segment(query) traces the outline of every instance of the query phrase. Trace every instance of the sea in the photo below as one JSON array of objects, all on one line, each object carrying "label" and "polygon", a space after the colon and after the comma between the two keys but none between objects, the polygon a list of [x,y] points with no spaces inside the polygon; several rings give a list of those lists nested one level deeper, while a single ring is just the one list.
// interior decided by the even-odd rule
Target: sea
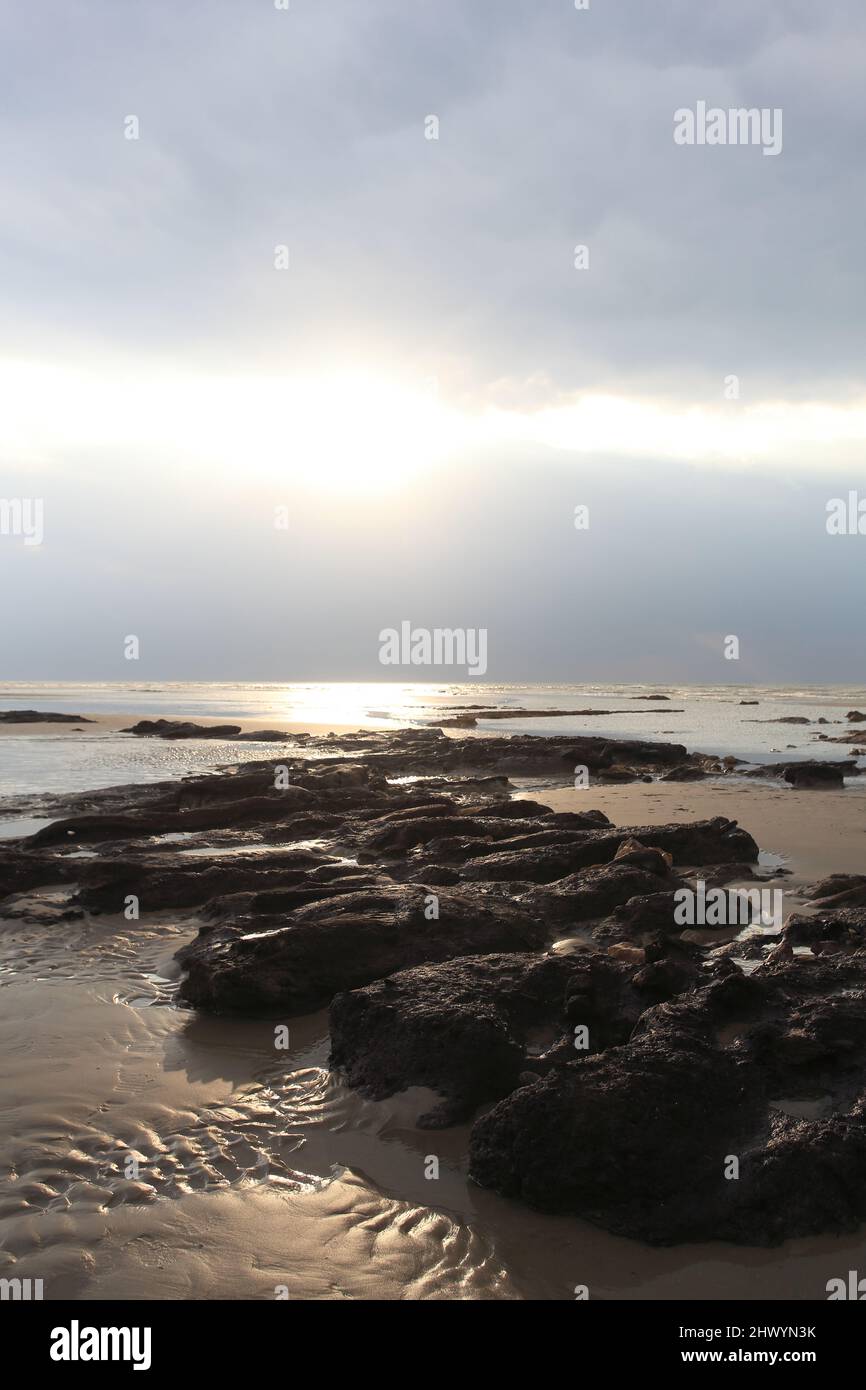
[{"label": "sea", "polygon": [[[535,718],[485,719],[480,713],[474,733],[554,735],[593,734],[608,737],[639,737],[683,744],[691,752],[734,756],[752,764],[802,758],[843,759],[851,756],[850,746],[818,742],[818,733],[837,734],[858,726],[847,723],[847,711],[866,709],[866,686],[647,686],[634,684],[200,683],[7,683],[0,685],[0,711],[21,708],[87,715],[128,716],[130,726],[140,717],[260,721],[268,729],[285,724],[384,729],[423,726],[442,718],[444,712],[474,712],[472,707],[540,711]],[[218,739],[175,742],[139,738],[115,729],[76,739],[63,729],[17,732],[15,726],[6,726],[11,736],[0,738],[0,818],[18,808],[27,794],[81,791],[107,786],[167,779],[205,768],[269,756],[267,743],[240,744]],[[604,710],[602,714],[551,717],[550,710]],[[778,723],[789,717],[807,718],[808,724]]]}]

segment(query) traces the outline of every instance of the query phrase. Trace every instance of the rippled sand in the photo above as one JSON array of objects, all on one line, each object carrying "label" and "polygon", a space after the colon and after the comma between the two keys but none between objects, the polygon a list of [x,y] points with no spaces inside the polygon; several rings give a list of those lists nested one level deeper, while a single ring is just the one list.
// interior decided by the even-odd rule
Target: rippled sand
[{"label": "rippled sand", "polygon": [[[290,1021],[290,1050],[275,1050],[273,1022],[207,1019],[174,1007],[175,950],[191,936],[166,914],[135,923],[105,918],[57,923],[47,913],[45,924],[0,921],[0,1045],[5,1075],[0,1123],[0,1264],[3,1274],[44,1279],[45,1298],[252,1298],[471,1299],[573,1298],[575,1285],[587,1284],[592,1298],[823,1298],[826,1280],[863,1265],[863,1238],[797,1241],[774,1251],[746,1251],[723,1245],[652,1250],[575,1221],[541,1216],[468,1184],[465,1173],[466,1130],[422,1131],[413,1122],[432,1102],[426,1093],[411,1091],[382,1104],[365,1101],[327,1071],[326,1015]],[[820,793],[823,819],[816,820],[808,794],[748,788],[735,810],[766,847],[781,853],[793,815],[809,848],[809,870],[863,866],[851,851],[862,845],[864,828],[845,793]],[[728,815],[736,812],[709,787],[629,788],[605,791],[614,819],[659,820],[700,813],[703,796]],[[439,1159],[439,1179],[425,1178],[431,1155]],[[130,1154],[138,1163],[137,1179],[124,1172]]]}]

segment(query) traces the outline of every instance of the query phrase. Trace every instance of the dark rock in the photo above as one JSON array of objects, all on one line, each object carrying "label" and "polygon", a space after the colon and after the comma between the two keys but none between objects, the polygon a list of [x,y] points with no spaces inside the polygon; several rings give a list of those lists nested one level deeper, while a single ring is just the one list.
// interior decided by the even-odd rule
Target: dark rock
[{"label": "dark rock", "polygon": [[[627,1043],[559,1067],[532,1084],[514,1091],[473,1125],[469,1169],[478,1182],[547,1210],[576,1214],[619,1234],[660,1244],[711,1239],[761,1246],[815,1233],[854,1231],[866,1218],[866,1192],[858,1176],[866,1155],[866,952],[853,956],[768,960],[747,977],[725,962],[726,973],[705,986],[643,1012]],[[822,1097],[823,1117],[803,1119],[815,1095]],[[739,1161],[739,1180],[726,1181],[725,1166],[732,1156]]]},{"label": "dark rock", "polygon": [[[415,1084],[430,1087],[446,1096],[446,1104],[422,1123],[456,1123],[485,1101],[503,1096],[518,1086],[528,1069],[541,1074],[577,1056],[575,1029],[587,1029],[580,1039],[592,1053],[626,1041],[645,1007],[693,983],[698,968],[683,961],[661,960],[639,972],[643,978],[635,988],[632,967],[604,955],[491,955],[411,968],[355,991],[337,995],[331,1006],[332,1065],[343,1069],[347,1081],[379,1100]],[[533,1052],[532,1043],[538,1036],[550,1038],[554,1045],[543,1053]]]},{"label": "dark rock", "polygon": [[154,721],[142,720],[135,725],[120,732],[143,736],[149,736],[167,739],[218,738],[231,738],[241,733],[241,725],[228,725],[204,726],[187,721],[176,721],[159,719]]},{"label": "dark rock", "polygon": [[545,926],[509,902],[489,900],[466,891],[437,890],[439,919],[428,919],[430,889],[419,884],[410,886],[384,885],[375,892],[352,893],[297,909],[281,924],[267,928],[258,917],[250,930],[242,920],[229,928],[202,928],[196,941],[177,954],[188,972],[180,993],[188,1003],[214,1011],[270,1012],[289,1015],[323,1007],[341,990],[354,989],[410,966],[471,954],[538,949],[548,938]]},{"label": "dark rock", "polygon": [[833,874],[813,885],[804,895],[818,906],[822,908],[866,906],[866,874]]},{"label": "dark rock", "polygon": [[583,968],[577,959],[560,956],[490,954],[464,957],[441,964],[419,966],[334,998],[330,1007],[331,1065],[343,1069],[348,1082],[379,1100],[412,1085],[428,1086],[445,1095],[448,1104],[437,1118],[451,1122],[472,1111],[481,1101],[498,1097],[515,1088],[525,1064],[526,1041],[532,1029],[552,1025],[559,1034],[566,1027],[568,990]]},{"label": "dark rock", "polygon": [[91,723],[95,721],[79,714],[69,714],[29,710],[11,710],[9,711],[0,711],[0,723],[37,723],[41,722],[56,723]]},{"label": "dark rock", "polygon": [[313,804],[314,797],[310,792],[300,787],[288,787],[270,797],[259,797],[177,812],[155,812],[124,816],[81,816],[54,822],[27,838],[24,843],[33,847],[61,844],[71,840],[77,843],[96,843],[181,832],[191,832],[283,820],[299,807]]},{"label": "dark rock", "polygon": [[683,926],[675,921],[677,902],[675,890],[669,890],[631,897],[626,903],[616,907],[607,921],[596,928],[593,934],[597,941],[636,941],[645,936],[658,935],[675,935],[683,932]]},{"label": "dark rock", "polygon": [[292,735],[280,730],[254,730],[256,731],[242,732],[237,735],[237,741],[257,741],[266,742],[283,741],[292,739]]},{"label": "dark rock", "polygon": [[808,725],[813,721],[809,718],[804,716],[785,716],[776,718],[746,722],[755,722],[796,725]]},{"label": "dark rock", "polygon": [[127,859],[109,861],[100,866],[99,876],[80,889],[72,901],[94,914],[115,914],[123,911],[126,897],[131,894],[138,898],[142,912],[198,907],[234,894],[254,893],[264,897],[264,890],[292,892],[292,904],[296,906],[333,893],[324,881],[312,878],[311,870],[328,862],[326,855],[289,849],[269,855],[265,861],[258,855],[208,858],[204,856],[143,861]]},{"label": "dark rock", "polygon": [[648,1028],[628,1044],[563,1065],[534,1084],[515,1091],[474,1123],[470,1143],[470,1175],[480,1184],[544,1210],[575,1214],[620,1234],[654,1242],[692,1238],[692,1228],[707,1208],[707,1195],[724,1186],[724,1157],[746,1141],[764,1115],[763,1097],[750,1091],[742,1065],[693,1029],[656,1026]]},{"label": "dark rock", "polygon": [[544,888],[535,887],[518,894],[516,901],[535,911],[546,921],[559,924],[588,922],[607,916],[614,908],[641,894],[648,894],[657,890],[660,882],[658,873],[639,866],[614,860],[609,864],[589,867],[576,874],[570,875]]},{"label": "dark rock", "polygon": [[656,826],[577,832],[569,845],[513,850],[498,847],[496,852],[470,860],[463,866],[462,877],[471,881],[513,881],[522,879],[533,882],[550,883],[589,866],[610,863],[625,840],[636,838],[649,847],[669,852],[676,864],[706,864],[729,861],[736,858],[756,863],[758,856],[758,847],[753,838],[733,821],[717,816],[709,820]]},{"label": "dark rock", "polygon": [[852,770],[856,770],[856,765],[849,763],[839,762],[802,761],[785,766],[782,773],[784,780],[794,787],[843,786],[845,775],[851,775]]},{"label": "dark rock", "polygon": [[791,945],[807,946],[820,941],[835,941],[856,949],[866,945],[866,906],[849,906],[830,911],[824,910],[816,914],[793,913],[787,918],[784,928],[784,940]]}]

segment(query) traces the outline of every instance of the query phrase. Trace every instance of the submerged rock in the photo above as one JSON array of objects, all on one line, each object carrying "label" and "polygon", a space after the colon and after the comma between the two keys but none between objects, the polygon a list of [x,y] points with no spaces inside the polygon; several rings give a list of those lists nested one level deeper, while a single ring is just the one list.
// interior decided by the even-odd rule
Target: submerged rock
[{"label": "submerged rock", "polygon": [[40,722],[59,723],[92,723],[96,721],[79,714],[73,714],[28,710],[10,710],[8,711],[0,711],[0,723],[36,723]]}]

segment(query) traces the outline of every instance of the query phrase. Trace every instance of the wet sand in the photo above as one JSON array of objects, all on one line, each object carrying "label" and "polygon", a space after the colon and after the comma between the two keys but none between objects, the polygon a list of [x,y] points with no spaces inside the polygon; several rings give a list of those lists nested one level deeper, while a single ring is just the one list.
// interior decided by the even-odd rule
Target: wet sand
[{"label": "wet sand", "polygon": [[[0,920],[0,1045],[6,1072],[0,1127],[0,1267],[3,1275],[44,1279],[46,1299],[272,1298],[333,1299],[572,1299],[578,1284],[600,1299],[824,1299],[826,1281],[864,1264],[866,1237],[814,1238],[763,1251],[718,1244],[658,1249],[609,1235],[580,1221],[539,1215],[466,1181],[466,1127],[436,1132],[417,1130],[413,1120],[426,1106],[416,1090],[378,1104],[364,1099],[327,1071],[326,1014],[291,1020],[291,1049],[275,1053],[272,1022],[206,1018],[174,1006],[175,952],[192,934],[167,912],[133,923],[112,917],[52,926]],[[790,889],[833,871],[862,871],[866,857],[866,801],[856,792],[801,791],[733,780],[723,783],[629,785],[580,791],[527,786],[521,793],[560,809],[602,809],[618,824],[643,824],[724,814],[739,820],[766,852],[786,857]],[[139,1162],[137,1182],[123,1178],[129,1154]],[[425,1178],[431,1156],[440,1160],[439,1178]]]},{"label": "wet sand", "polygon": [[517,794],[522,797],[541,800],[557,811],[600,809],[616,824],[660,824],[724,815],[738,821],[756,839],[763,853],[782,856],[794,882],[816,879],[837,872],[864,872],[866,868],[866,796],[856,783],[841,790],[797,789],[736,777],[693,783],[633,783],[615,786],[594,785],[584,790],[540,788],[537,784]]},{"label": "wet sand", "polygon": [[[63,735],[78,738],[82,736],[103,736],[109,733],[119,733],[130,728],[142,719],[168,718],[181,720],[189,717],[181,713],[176,715],[89,714],[84,710],[88,722],[79,724],[64,721],[56,722],[43,720],[23,723],[0,723],[0,737],[31,736],[42,734]],[[213,717],[196,715],[189,721],[204,726],[216,727],[230,724],[240,726],[243,733],[266,729],[278,730],[289,735],[304,733],[316,735],[353,732],[357,727],[357,721],[343,724],[290,721],[281,718],[277,710],[270,715],[250,717],[221,716]],[[369,721],[372,727],[378,722],[384,727],[392,727],[391,721]]]},{"label": "wet sand", "polygon": [[[275,1060],[271,1026],[265,1021],[207,1019],[170,1007],[170,981],[159,979],[180,939],[169,921],[132,933],[128,924],[102,922],[87,943],[38,941],[39,930],[10,923],[3,930],[0,1041],[7,1064],[6,1103],[0,1124],[4,1168],[0,1185],[0,1256],[4,1274],[44,1279],[46,1299],[275,1298],[285,1289],[292,1299],[572,1299],[575,1285],[588,1284],[592,1299],[822,1298],[827,1280],[863,1264],[864,1238],[799,1240],[768,1252],[717,1244],[656,1250],[572,1220],[540,1215],[466,1183],[464,1156],[467,1131],[421,1132],[412,1123],[426,1101],[417,1089],[383,1103],[367,1102],[328,1073],[324,1014],[291,1023],[291,1052]],[[127,1191],[116,1170],[129,1152],[138,1156],[142,1189]],[[441,1161],[438,1181],[423,1176],[431,1154]]]}]

